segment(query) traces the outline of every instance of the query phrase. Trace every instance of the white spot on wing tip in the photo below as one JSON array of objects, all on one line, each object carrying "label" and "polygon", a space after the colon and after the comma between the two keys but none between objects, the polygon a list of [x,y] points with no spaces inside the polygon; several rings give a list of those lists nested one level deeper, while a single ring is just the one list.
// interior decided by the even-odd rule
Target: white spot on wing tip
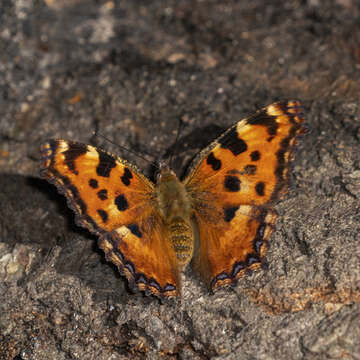
[{"label": "white spot on wing tip", "polygon": [[60,150],[61,148],[61,152],[64,152],[68,150],[69,148],[69,147],[67,143],[68,142],[66,142],[62,140],[61,141],[60,139],[59,144],[58,146]]},{"label": "white spot on wing tip", "polygon": [[90,145],[87,145],[87,151],[86,156],[88,157],[92,157],[97,159],[99,158],[99,154],[98,150],[94,147]]},{"label": "white spot on wing tip", "polygon": [[115,230],[121,238],[122,237],[126,237],[130,232],[130,230],[125,226],[121,226],[121,227]]},{"label": "white spot on wing tip", "polygon": [[249,216],[251,214],[252,210],[252,206],[250,205],[241,205],[237,211],[236,212],[243,215],[247,215]]},{"label": "white spot on wing tip", "polygon": [[271,116],[277,116],[281,114],[281,112],[278,107],[272,104],[273,105],[269,105],[267,109],[267,114]]},{"label": "white spot on wing tip", "polygon": [[248,124],[246,119],[239,121],[236,128],[239,133],[240,129],[242,133],[243,132],[250,129],[251,131],[251,125]]}]

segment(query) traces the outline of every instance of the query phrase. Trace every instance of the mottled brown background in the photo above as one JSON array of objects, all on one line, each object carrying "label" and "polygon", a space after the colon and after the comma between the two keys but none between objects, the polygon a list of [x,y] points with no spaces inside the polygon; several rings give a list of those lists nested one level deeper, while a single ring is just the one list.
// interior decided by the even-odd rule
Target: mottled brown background
[{"label": "mottled brown background", "polygon": [[[0,359],[7,359],[244,359],[360,359],[360,80],[360,4],[357,0],[251,1],[199,1],[2,0],[0,6]],[[268,255],[269,269],[245,278],[235,288],[222,290],[211,296],[189,270],[185,273],[182,304],[170,302],[162,305],[154,298],[128,292],[126,282],[104,258],[93,236],[74,225],[74,218],[63,197],[38,177],[39,144],[47,138],[64,138],[100,145],[129,159],[150,174],[149,165],[128,153],[121,152],[110,143],[91,135],[97,129],[115,142],[142,154],[149,153],[157,157],[173,152],[179,118],[187,124],[181,135],[176,167],[179,174],[194,154],[241,117],[276,100],[294,98],[302,101],[311,131],[299,146],[294,165],[294,184],[290,193],[276,208],[280,215]]]}]

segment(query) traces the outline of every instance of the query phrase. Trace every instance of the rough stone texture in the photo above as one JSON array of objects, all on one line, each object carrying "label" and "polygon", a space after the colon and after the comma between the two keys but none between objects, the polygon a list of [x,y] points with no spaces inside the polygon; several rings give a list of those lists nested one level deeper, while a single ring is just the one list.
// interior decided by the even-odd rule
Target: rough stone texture
[{"label": "rough stone texture", "polygon": [[[193,359],[360,359],[360,147],[360,6],[358,0],[310,1],[184,1],[6,0],[0,3],[0,294],[0,359],[7,359]],[[269,268],[242,279],[236,287],[210,295],[190,271],[185,272],[183,301],[160,304],[156,298],[129,293],[125,281],[97,248],[95,237],[74,225],[73,215],[53,186],[38,178],[39,144],[47,138],[62,138],[91,143],[119,153],[111,143],[93,137],[93,131],[98,130],[116,143],[141,154],[149,153],[156,157],[173,152],[179,118],[185,122],[175,165],[180,174],[192,156],[234,122],[258,108],[285,97],[302,100],[311,131],[300,144],[294,167],[294,187],[276,208],[280,215],[268,255]],[[147,171],[149,165],[130,154],[122,151],[122,155]]]}]

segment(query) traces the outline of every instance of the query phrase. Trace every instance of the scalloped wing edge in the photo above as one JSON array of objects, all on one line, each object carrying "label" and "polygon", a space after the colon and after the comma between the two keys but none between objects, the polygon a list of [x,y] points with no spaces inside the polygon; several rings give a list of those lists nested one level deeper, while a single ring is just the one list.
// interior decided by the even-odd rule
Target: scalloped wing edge
[{"label": "scalloped wing edge", "polygon": [[260,223],[255,236],[252,241],[253,245],[253,252],[247,254],[245,261],[238,261],[233,264],[232,272],[230,273],[223,272],[215,276],[211,281],[209,287],[210,291],[214,292],[223,287],[228,285],[235,286],[239,279],[240,279],[245,275],[249,274],[263,266],[266,253],[269,246],[269,242],[268,240],[275,229],[275,223],[278,215],[276,211],[270,208],[264,207],[258,218]]},{"label": "scalloped wing edge", "polygon": [[136,272],[136,268],[130,260],[126,259],[116,245],[117,242],[122,241],[115,230],[100,237],[98,243],[99,247],[104,251],[106,260],[116,265],[121,275],[127,278],[130,289],[133,291],[137,290],[144,291],[145,295],[154,295],[158,297],[162,300],[172,298],[180,295],[177,289],[177,287],[171,284],[167,284],[165,287],[161,287],[157,281],[152,278],[148,279],[144,273]]}]

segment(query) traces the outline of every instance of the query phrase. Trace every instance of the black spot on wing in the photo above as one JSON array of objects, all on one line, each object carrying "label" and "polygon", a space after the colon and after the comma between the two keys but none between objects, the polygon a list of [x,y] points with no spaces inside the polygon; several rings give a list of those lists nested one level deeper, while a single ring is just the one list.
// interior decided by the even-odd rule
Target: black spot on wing
[{"label": "black spot on wing", "polygon": [[249,275],[253,272],[250,270],[246,268],[250,267],[253,264],[257,263],[261,263],[261,262],[260,258],[256,255],[251,253],[246,256],[246,257],[245,261],[238,261],[234,263],[232,269],[231,274],[228,273],[224,271],[220,273],[211,280],[210,285],[210,289],[214,289],[218,281],[231,280],[233,284],[235,283],[236,279],[239,274],[240,273],[245,271],[245,275]]},{"label": "black spot on wing", "polygon": [[106,200],[108,197],[108,193],[106,189],[101,189],[97,194],[100,200]]},{"label": "black spot on wing", "polygon": [[50,141],[41,145],[40,150],[41,155],[40,172],[41,177],[46,178],[47,178],[49,169],[54,166],[54,158],[56,154],[56,151],[59,145],[59,141],[51,140]]},{"label": "black spot on wing", "polygon": [[256,254],[260,255],[261,253],[261,248],[266,241],[266,240],[262,239],[264,238],[265,230],[267,226],[265,223],[261,223],[258,228],[256,236],[253,241],[253,247]]},{"label": "black spot on wing", "polygon": [[246,258],[245,262],[247,266],[250,266],[255,263],[260,263],[261,261],[259,257],[254,254],[250,253],[249,253]]},{"label": "black spot on wing", "polygon": [[136,275],[135,273],[135,281],[138,285],[139,283],[143,284],[147,284],[147,280],[145,276],[143,276],[145,275],[141,273],[137,273]]},{"label": "black spot on wing", "polygon": [[236,207],[230,207],[224,208],[224,220],[227,222],[231,222],[231,221],[235,216],[236,212],[239,208],[239,206],[234,206]]},{"label": "black spot on wing", "polygon": [[267,129],[267,131],[270,136],[269,141],[271,141],[274,136],[275,136],[277,132],[278,126],[277,121],[276,123],[277,116],[267,115],[266,110],[262,110],[252,116],[247,120],[248,124],[259,125],[265,126]]},{"label": "black spot on wing", "polygon": [[66,164],[70,171],[77,175],[78,173],[75,164],[76,159],[82,155],[84,155],[88,150],[87,145],[79,143],[70,143],[69,146],[68,150],[64,151],[63,154],[65,158],[64,161],[65,165]]},{"label": "black spot on wing", "polygon": [[96,170],[97,175],[104,177],[109,177],[112,169],[116,166],[116,163],[114,158],[110,155],[103,151],[98,151],[99,157],[99,162],[97,167]]},{"label": "black spot on wing", "polygon": [[142,284],[151,287],[155,288],[157,292],[161,293],[172,292],[176,290],[176,287],[173,285],[168,283],[163,287],[165,288],[161,288],[160,284],[153,278],[147,279],[145,275],[141,273],[135,273],[134,275],[136,284]]},{"label": "black spot on wing", "polygon": [[53,178],[48,180],[52,183],[57,186],[59,192],[65,195],[67,199],[68,206],[75,212],[76,216],[75,220],[77,225],[85,227],[92,231],[94,231],[99,234],[101,234],[104,232],[87,213],[87,207],[86,203],[82,200],[78,191],[76,187],[72,183],[70,179],[66,176],[64,176],[54,169],[52,169]]},{"label": "black spot on wing", "polygon": [[221,167],[222,165],[221,160],[217,159],[214,155],[212,151],[208,156],[206,161],[208,165],[210,165],[214,171],[218,171]]},{"label": "black spot on wing", "polygon": [[131,233],[140,238],[142,237],[142,234],[137,224],[129,224],[128,226],[127,224],[127,228],[131,231]]},{"label": "black spot on wing", "polygon": [[108,220],[108,213],[105,211],[101,209],[98,209],[97,211],[101,218],[104,223],[106,223]]},{"label": "black spot on wing", "polygon": [[219,139],[219,143],[220,143],[222,148],[228,149],[232,152],[234,156],[236,156],[243,152],[247,151],[247,145],[245,141],[238,137],[236,127],[233,127],[230,131],[226,133],[223,137]]},{"label": "black spot on wing", "polygon": [[244,173],[248,175],[255,175],[257,170],[257,166],[250,164],[249,164],[244,167]]},{"label": "black spot on wing", "polygon": [[127,210],[129,206],[127,201],[125,195],[121,194],[116,197],[114,202],[117,207],[119,211],[123,211]]},{"label": "black spot on wing", "polygon": [[256,238],[253,245],[254,249],[256,252],[256,253],[260,255],[261,248],[264,243],[265,242],[261,239]]},{"label": "black spot on wing", "polygon": [[128,186],[130,185],[130,181],[133,177],[132,173],[126,166],[124,169],[124,172],[122,176],[121,177],[121,181],[122,181],[124,185]]},{"label": "black spot on wing", "polygon": [[254,161],[258,161],[260,159],[261,155],[259,151],[258,150],[254,150],[256,151],[253,151],[250,155],[251,160]]},{"label": "black spot on wing", "polygon": [[265,183],[263,182],[258,182],[255,186],[255,190],[258,195],[260,196],[264,196],[265,192]]},{"label": "black spot on wing", "polygon": [[241,170],[235,169],[231,169],[232,170],[228,170],[226,173],[229,175],[243,175],[243,172],[239,171]]},{"label": "black spot on wing", "polygon": [[164,288],[165,293],[167,291],[175,291],[176,289],[176,287],[174,285],[167,283]]},{"label": "black spot on wing", "polygon": [[[290,121],[294,124],[298,123],[294,120],[294,116],[303,117],[303,109],[300,103],[299,102],[293,103],[292,103],[288,101],[280,101],[282,102],[278,102],[277,105],[281,110],[282,112],[290,117]],[[291,109],[293,111],[288,111]],[[295,113],[294,111],[295,109]]]},{"label": "black spot on wing", "polygon": [[271,195],[272,199],[276,199],[278,194],[284,187],[288,186],[289,180],[290,180],[288,171],[286,175],[286,171],[290,166],[290,161],[292,158],[293,151],[296,141],[291,144],[291,140],[296,140],[296,138],[305,133],[306,128],[302,124],[298,124],[291,129],[289,136],[283,139],[280,144],[280,149],[276,152],[278,162],[277,166],[275,170],[275,174],[278,179],[278,181],[275,189]]},{"label": "black spot on wing", "polygon": [[90,179],[89,182],[89,186],[95,189],[98,188],[98,181],[95,179]]},{"label": "black spot on wing", "polygon": [[261,224],[260,224],[257,230],[257,235],[259,238],[263,238],[264,236],[265,231],[266,227],[266,225],[267,224],[263,223]]},{"label": "black spot on wing", "polygon": [[235,278],[239,272],[245,269],[246,265],[245,266],[244,262],[235,262],[233,266],[231,277]]},{"label": "black spot on wing", "polygon": [[[119,247],[119,235],[115,230],[111,232],[105,232],[99,241],[99,245],[105,252],[106,259],[117,265],[119,270],[122,275],[131,276],[128,279],[130,288],[134,290],[140,287],[145,293],[147,295],[153,294],[163,299],[164,298],[176,295],[172,292],[176,291],[176,286],[168,283],[163,287],[160,284],[154,277],[148,277],[137,269],[136,265],[124,256]],[[136,236],[142,236],[141,232],[136,224],[130,224],[126,227]],[[111,247],[104,245],[105,241],[110,242]],[[114,255],[117,257],[118,261],[114,261]],[[127,245],[123,241],[122,246]]]},{"label": "black spot on wing", "polygon": [[[56,140],[51,140],[48,143],[50,148],[50,152],[51,154],[50,156],[53,160],[53,156],[54,157],[59,146],[60,141]],[[44,151],[45,151],[47,154],[48,150],[46,147]]]},{"label": "black spot on wing", "polygon": [[288,138],[285,138],[281,141],[280,146],[281,146],[276,155],[277,155],[278,163],[275,173],[279,180],[279,183],[281,183],[285,180],[283,175],[284,173],[285,168],[289,166],[289,165],[286,160],[285,155],[289,152],[291,151],[290,146],[290,137],[286,137]]},{"label": "black spot on wing", "polygon": [[135,267],[131,261],[127,261],[124,266],[125,266],[128,271],[132,274],[135,275]]},{"label": "black spot on wing", "polygon": [[223,272],[219,274],[215,277],[214,277],[210,283],[210,288],[213,289],[218,281],[225,280],[229,278],[229,275],[225,272]]},{"label": "black spot on wing", "polygon": [[240,190],[240,186],[241,182],[238,177],[234,176],[226,176],[224,182],[224,189],[230,192],[236,192]]},{"label": "black spot on wing", "polygon": [[81,211],[79,211],[81,215],[87,213],[87,207],[85,203],[81,198],[79,193],[77,189],[72,183],[68,177],[62,176],[61,177],[61,178],[65,187],[67,191],[66,193],[70,195],[70,199],[71,197],[75,202],[80,210]]},{"label": "black spot on wing", "polygon": [[283,139],[280,144],[281,148],[284,148],[288,149],[289,147],[290,141],[290,137],[287,137]]},{"label": "black spot on wing", "polygon": [[266,233],[266,231],[267,227],[271,232],[271,227],[273,226],[265,221],[268,212],[266,209],[262,209],[261,212],[256,220],[260,223],[259,224],[257,229],[255,238],[253,240],[253,247],[255,254],[256,255],[260,257],[262,251],[262,247],[268,247],[268,242],[264,237]]},{"label": "black spot on wing", "polygon": [[160,285],[159,284],[154,278],[150,278],[148,284],[148,286],[153,287],[159,292],[161,292],[161,290],[162,290]]}]

